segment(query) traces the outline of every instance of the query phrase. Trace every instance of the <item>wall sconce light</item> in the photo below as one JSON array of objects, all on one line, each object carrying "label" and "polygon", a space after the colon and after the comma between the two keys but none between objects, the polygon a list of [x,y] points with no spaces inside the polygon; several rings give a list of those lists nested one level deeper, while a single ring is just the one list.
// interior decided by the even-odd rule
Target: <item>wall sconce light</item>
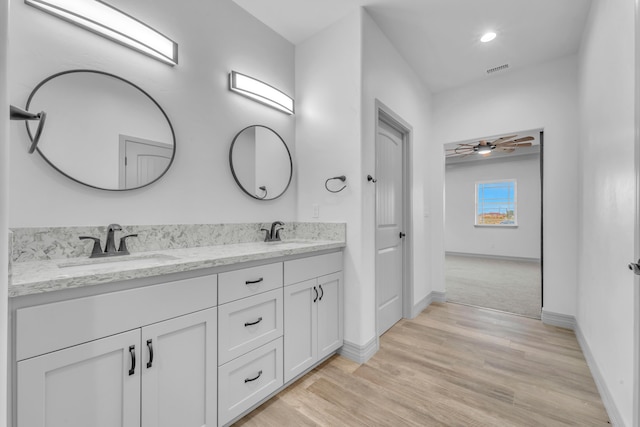
[{"label": "wall sconce light", "polygon": [[174,42],[149,26],[100,0],[90,1],[64,0],[24,0],[25,3],[112,40],[174,66],[178,63],[178,45]]},{"label": "wall sconce light", "polygon": [[230,78],[230,90],[269,106],[275,108],[288,114],[294,114],[294,100],[290,97],[279,90],[261,81],[235,71],[232,71],[229,76]]}]

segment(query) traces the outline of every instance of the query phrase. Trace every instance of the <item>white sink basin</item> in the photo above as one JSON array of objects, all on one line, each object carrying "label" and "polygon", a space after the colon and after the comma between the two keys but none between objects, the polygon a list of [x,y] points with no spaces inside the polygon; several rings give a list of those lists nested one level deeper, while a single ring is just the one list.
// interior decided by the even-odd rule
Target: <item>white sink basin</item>
[{"label": "white sink basin", "polygon": [[135,261],[147,263],[160,263],[165,261],[178,259],[177,257],[164,254],[144,254],[142,255],[131,255],[115,256],[103,258],[91,258],[62,262],[57,265],[59,269],[80,268],[92,268],[113,267],[117,265],[121,265],[125,266]]}]

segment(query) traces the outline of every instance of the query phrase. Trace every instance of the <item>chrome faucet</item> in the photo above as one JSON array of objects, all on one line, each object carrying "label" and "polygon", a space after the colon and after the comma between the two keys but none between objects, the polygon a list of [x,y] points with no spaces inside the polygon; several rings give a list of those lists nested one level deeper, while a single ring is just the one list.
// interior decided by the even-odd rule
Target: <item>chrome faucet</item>
[{"label": "chrome faucet", "polygon": [[280,233],[283,229],[284,223],[280,221],[276,221],[272,223],[270,231],[269,229],[262,228],[261,231],[265,231],[265,237],[264,241],[267,242],[277,241],[281,241]]},{"label": "chrome faucet", "polygon": [[100,239],[89,236],[80,236],[79,239],[82,240],[88,239],[93,240],[94,244],[90,258],[114,256],[129,255],[129,252],[126,246],[126,239],[130,237],[137,237],[137,234],[126,235],[121,237],[118,249],[116,251],[115,242],[115,231],[122,231],[122,227],[118,224],[110,224],[107,228],[107,236],[104,251],[102,251]]}]

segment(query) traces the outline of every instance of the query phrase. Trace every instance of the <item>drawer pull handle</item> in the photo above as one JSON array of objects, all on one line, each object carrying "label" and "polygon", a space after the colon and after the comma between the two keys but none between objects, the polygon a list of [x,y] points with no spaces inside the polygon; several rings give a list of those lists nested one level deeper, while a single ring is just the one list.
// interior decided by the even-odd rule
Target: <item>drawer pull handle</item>
[{"label": "drawer pull handle", "polygon": [[148,341],[147,339],[147,344],[149,351],[149,360],[146,366],[148,367],[146,368],[151,368],[152,366],[154,356],[153,351],[152,341],[150,338]]},{"label": "drawer pull handle", "polygon": [[136,362],[135,351],[135,345],[133,345],[129,347],[129,350],[131,358],[131,368],[129,371],[129,376],[130,376],[134,375],[135,371]]},{"label": "drawer pull handle", "polygon": [[246,378],[244,381],[245,383],[252,382],[258,379],[262,375],[263,371],[261,369],[258,374],[253,378]]},{"label": "drawer pull handle", "polygon": [[314,304],[318,299],[318,292],[316,287],[314,285],[313,289],[315,293],[315,297],[313,301]]},{"label": "drawer pull handle", "polygon": [[254,322],[245,322],[244,327],[255,325],[261,322],[263,319],[264,318],[260,317]]},{"label": "drawer pull handle", "polygon": [[256,280],[250,281],[246,281],[245,284],[247,285],[259,283],[263,281],[265,279],[262,277]]},{"label": "drawer pull handle", "polygon": [[322,292],[319,298],[320,302],[322,300],[324,293],[324,291],[321,285],[319,285],[320,291]]}]

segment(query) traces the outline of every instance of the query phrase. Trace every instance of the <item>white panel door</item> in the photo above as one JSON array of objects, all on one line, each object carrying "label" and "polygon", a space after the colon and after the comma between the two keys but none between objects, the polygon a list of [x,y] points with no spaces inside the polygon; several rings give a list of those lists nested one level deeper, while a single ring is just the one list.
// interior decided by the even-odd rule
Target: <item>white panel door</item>
[{"label": "white panel door", "polygon": [[342,308],[343,304],[342,289],[342,273],[337,273],[318,278],[318,290],[320,294],[317,303],[318,354],[317,357],[319,360],[329,355],[343,345],[343,312]]},{"label": "white panel door", "polygon": [[398,131],[380,120],[376,140],[376,293],[378,336],[382,334],[402,318],[403,258],[403,239],[401,235],[403,228],[403,135]]},{"label": "white panel door", "polygon": [[317,303],[319,296],[317,285],[317,281],[315,279],[284,287],[284,382],[286,383],[313,365],[317,357]]},{"label": "white panel door", "polygon": [[141,360],[142,380],[142,427],[189,427],[216,426],[217,418],[216,410],[217,404],[217,308],[211,308],[142,328],[142,344],[144,356]]},{"label": "white panel door", "polygon": [[128,137],[124,139],[124,183],[120,182],[120,188],[134,188],[142,186],[151,182],[158,178],[167,168],[173,155],[173,146],[161,143]]},{"label": "white panel door", "polygon": [[140,425],[140,330],[137,329],[18,362],[17,385],[17,427],[131,427]]}]

